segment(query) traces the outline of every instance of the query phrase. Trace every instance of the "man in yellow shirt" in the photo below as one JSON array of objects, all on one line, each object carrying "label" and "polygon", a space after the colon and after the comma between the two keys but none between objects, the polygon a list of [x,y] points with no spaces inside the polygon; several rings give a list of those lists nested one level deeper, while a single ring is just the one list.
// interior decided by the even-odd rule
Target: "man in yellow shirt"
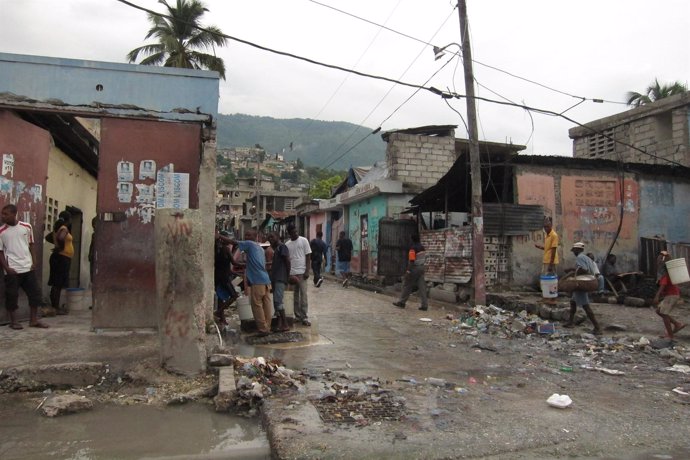
[{"label": "man in yellow shirt", "polygon": [[535,243],[535,247],[544,251],[543,257],[542,274],[556,274],[556,266],[558,265],[559,261],[557,250],[559,243],[559,237],[552,226],[552,222],[550,218],[546,218],[544,222],[545,241],[543,246]]}]

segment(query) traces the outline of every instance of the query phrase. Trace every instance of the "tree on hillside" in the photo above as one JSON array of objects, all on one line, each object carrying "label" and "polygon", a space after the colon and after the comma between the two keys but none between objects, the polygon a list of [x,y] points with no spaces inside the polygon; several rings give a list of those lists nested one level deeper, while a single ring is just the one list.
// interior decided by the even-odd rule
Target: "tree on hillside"
[{"label": "tree on hillside", "polygon": [[342,182],[344,178],[344,175],[335,175],[328,178],[317,181],[310,189],[310,197],[316,199],[326,199],[331,197],[331,190]]},{"label": "tree on hillside", "polygon": [[203,26],[205,30],[201,30],[196,27],[201,27],[200,20],[204,13],[209,11],[200,0],[177,0],[174,7],[169,5],[166,0],[159,0],[168,10],[166,14],[169,18],[149,13],[148,18],[152,26],[144,39],[155,37],[158,42],[153,44],[149,44],[136,48],[128,53],[127,57],[130,63],[136,62],[141,55],[146,56],[139,64],[146,65],[161,65],[167,67],[172,67],[196,69],[206,69],[219,72],[221,78],[225,79],[225,68],[224,61],[214,55],[201,52],[217,46],[221,47],[227,45],[227,39],[221,35],[220,29],[214,26]]},{"label": "tree on hillside", "polygon": [[640,93],[632,91],[627,93],[626,92],[627,104],[634,107],[638,107],[676,94],[680,94],[688,91],[687,86],[677,81],[669,84],[660,84],[656,78],[655,79],[654,83],[648,87],[644,93]]},{"label": "tree on hillside", "polygon": [[237,181],[234,172],[230,171],[228,171],[220,180],[220,184],[226,186],[231,187],[236,185]]},{"label": "tree on hillside", "polygon": [[299,158],[297,158],[295,162],[295,169],[299,170],[304,169],[304,165],[301,159]]}]

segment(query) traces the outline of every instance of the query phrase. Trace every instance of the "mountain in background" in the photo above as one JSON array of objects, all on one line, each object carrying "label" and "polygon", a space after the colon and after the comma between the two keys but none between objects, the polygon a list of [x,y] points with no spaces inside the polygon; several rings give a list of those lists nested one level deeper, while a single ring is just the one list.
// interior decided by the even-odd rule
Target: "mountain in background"
[{"label": "mountain in background", "polygon": [[283,153],[286,160],[295,160],[299,158],[307,166],[315,166],[337,170],[345,170],[352,166],[369,166],[385,157],[386,144],[379,134],[369,136],[352,150],[346,152],[369,133],[372,129],[345,122],[333,122],[305,119],[279,119],[238,114],[227,115],[219,114],[217,121],[217,145],[218,149],[236,147],[252,147],[259,143],[268,154]]}]

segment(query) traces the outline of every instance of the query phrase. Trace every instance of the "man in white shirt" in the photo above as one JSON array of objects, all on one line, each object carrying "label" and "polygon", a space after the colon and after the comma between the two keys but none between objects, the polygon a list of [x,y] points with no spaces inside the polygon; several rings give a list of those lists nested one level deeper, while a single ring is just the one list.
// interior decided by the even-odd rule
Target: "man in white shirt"
[{"label": "man in white shirt", "polygon": [[40,289],[35,274],[35,262],[33,230],[30,224],[17,220],[17,207],[11,203],[2,208],[1,216],[3,224],[0,228],[0,263],[5,273],[5,303],[10,319],[9,328],[17,330],[23,329],[16,317],[16,311],[18,307],[18,295],[20,287],[24,290],[28,298],[30,309],[30,327],[47,328],[47,325],[38,320],[38,308],[42,302]]},{"label": "man in white shirt", "polygon": [[299,236],[294,225],[289,225],[287,229],[290,238],[285,244],[288,248],[290,255],[290,279],[298,285],[294,294],[294,313],[296,319],[306,326],[311,326],[308,316],[308,312],[307,281],[309,277],[309,268],[311,265],[311,248],[309,242],[306,238]]}]

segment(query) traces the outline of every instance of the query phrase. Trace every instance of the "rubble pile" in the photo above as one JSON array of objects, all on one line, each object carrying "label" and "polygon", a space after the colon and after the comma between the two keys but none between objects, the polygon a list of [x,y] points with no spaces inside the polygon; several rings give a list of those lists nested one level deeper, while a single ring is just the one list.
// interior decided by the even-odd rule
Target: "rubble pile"
[{"label": "rubble pile", "polygon": [[237,391],[235,405],[236,409],[241,413],[243,412],[250,416],[255,415],[263,400],[273,394],[288,391],[304,392],[305,376],[283,366],[279,360],[260,357],[247,359],[236,357],[234,365]]},{"label": "rubble pile", "polygon": [[316,408],[322,420],[326,423],[336,423],[353,424],[359,427],[367,426],[371,424],[379,424],[383,421],[391,421],[400,420],[405,414],[405,398],[398,396],[391,390],[383,388],[380,380],[371,378],[350,378],[343,374],[333,378],[330,371],[326,371],[325,376],[328,380],[322,382],[323,388],[312,399],[312,403]]},{"label": "rubble pile", "polygon": [[466,335],[476,336],[480,333],[488,333],[495,336],[508,339],[521,338],[534,333],[551,334],[555,332],[554,325],[535,314],[531,314],[524,310],[515,313],[492,305],[487,306],[477,306],[457,317],[449,314],[447,318],[453,323],[449,331],[453,333],[460,333]]}]

